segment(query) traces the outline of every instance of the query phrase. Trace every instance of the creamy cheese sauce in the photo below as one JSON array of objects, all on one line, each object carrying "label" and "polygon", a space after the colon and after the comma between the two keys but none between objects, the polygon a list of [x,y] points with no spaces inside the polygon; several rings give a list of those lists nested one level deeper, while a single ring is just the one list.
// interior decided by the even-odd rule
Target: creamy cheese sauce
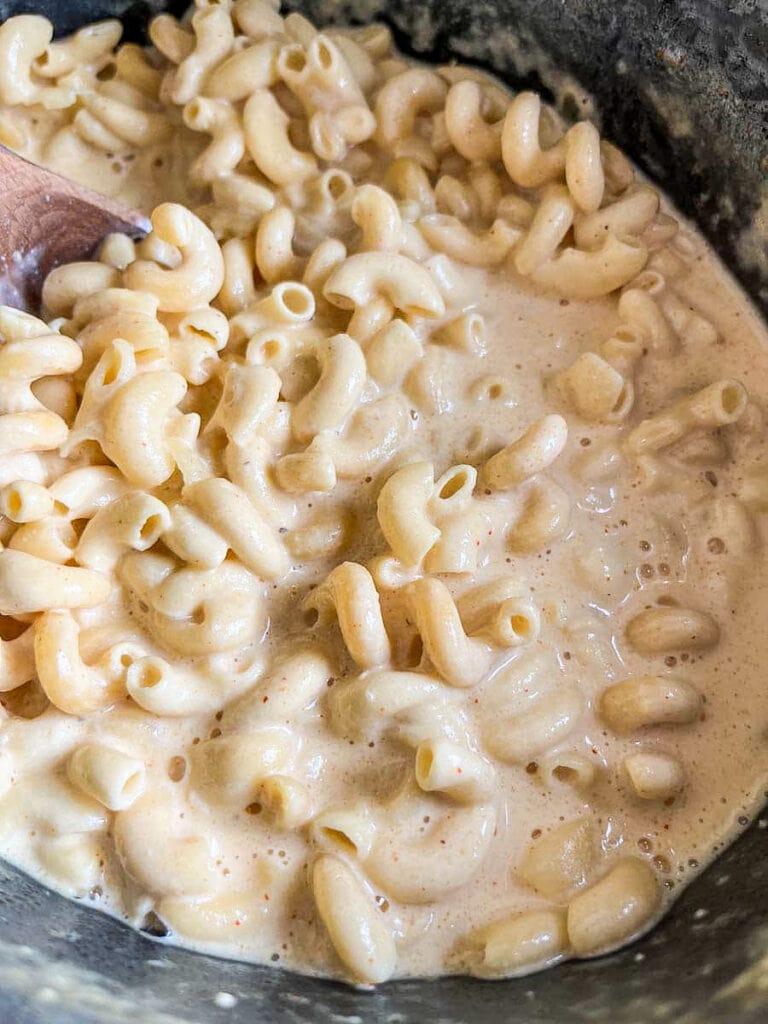
[{"label": "creamy cheese sauce", "polygon": [[[430,265],[450,310],[437,326],[468,309],[484,318],[485,352],[472,354],[429,341],[436,324],[422,318],[411,323],[425,353],[401,385],[408,411],[407,433],[395,454],[362,475],[340,480],[331,492],[276,496],[278,536],[288,538],[326,516],[351,523],[340,547],[310,559],[293,556],[289,574],[263,586],[269,627],[244,646],[213,658],[228,688],[218,710],[181,717],[154,716],[127,698],[86,716],[65,714],[50,703],[35,680],[2,695],[0,852],[44,883],[179,944],[227,956],[349,978],[316,907],[309,878],[318,851],[349,862],[396,944],[397,975],[494,974],[477,959],[477,929],[530,910],[564,906],[623,857],[637,857],[651,868],[663,898],[634,931],[645,928],[747,823],[764,801],[768,774],[764,542],[768,490],[758,488],[768,462],[768,349],[765,329],[706,243],[684,225],[670,241],[650,252],[650,265],[661,277],[673,345],[668,353],[648,345],[634,371],[635,404],[625,422],[589,423],[565,403],[556,381],[583,352],[596,352],[619,327],[618,293],[583,301],[548,292],[518,273],[509,259],[496,268],[475,268],[438,254]],[[448,861],[464,846],[472,808],[415,787],[413,746],[388,729],[372,727],[353,739],[332,725],[333,692],[359,674],[335,625],[312,624],[301,602],[342,560],[365,564],[389,551],[376,518],[376,499],[396,468],[426,459],[437,477],[457,463],[476,467],[553,411],[566,416],[569,441],[546,475],[567,493],[572,508],[567,532],[532,554],[511,551],[508,529],[519,517],[525,492],[477,487],[464,520],[473,517],[478,566],[469,573],[439,574],[454,596],[504,575],[542,612],[541,632],[528,645],[492,651],[489,673],[472,689],[451,689],[429,713],[436,733],[489,760],[495,773],[489,841],[466,883],[427,902],[404,899],[375,879],[350,842],[312,829],[312,820],[325,810],[366,803],[380,836],[394,836],[392,851],[424,843],[424,857]],[[287,725],[298,742],[288,772],[305,786],[311,812],[299,827],[279,828],[254,796],[236,803],[205,797],[190,766],[196,745],[241,729],[242,699],[302,644],[324,651],[332,667],[326,692]],[[99,151],[71,129],[71,111],[16,106],[0,109],[0,134],[27,157],[149,213],[159,202],[181,202],[209,217],[209,190],[189,184],[189,165],[205,147],[168,103],[173,139],[116,153]],[[573,685],[584,703],[576,725],[551,748],[515,764],[490,754],[488,739],[500,714],[493,695],[501,677],[516,679],[521,709],[530,690]],[[725,377],[742,382],[750,400],[738,423],[698,432],[642,460],[625,450],[628,430],[700,388]],[[703,697],[702,712],[690,724],[658,724],[618,736],[600,716],[600,695],[609,684],[644,675],[687,679]],[[145,790],[126,811],[84,810],[63,766],[85,742],[107,744],[143,762]],[[127,640],[191,673],[201,673],[201,661],[169,652],[139,613],[127,585],[114,587],[108,603],[77,612],[82,659],[92,665],[114,643]],[[591,822],[598,852],[567,898],[547,900],[520,876],[525,853],[563,823]],[[708,649],[639,654],[626,639],[625,627],[643,608],[678,606],[709,613],[720,627],[719,641]],[[683,773],[682,789],[664,800],[639,799],[623,766],[626,757],[641,750],[670,755]],[[153,887],[147,877],[178,849],[169,842],[205,839],[205,884],[198,889],[172,885]],[[22,453],[0,467],[3,485],[25,477],[49,485],[69,467],[107,462],[88,449],[69,457]],[[359,235],[345,208],[317,214],[286,187],[281,201],[298,206],[307,255],[324,235],[339,237],[353,252]],[[401,591],[379,587],[393,652],[392,667],[416,671],[413,621]],[[285,404],[297,401],[315,380],[301,356],[279,367],[284,408],[273,424],[272,457],[301,449],[285,428]],[[210,417],[220,396],[219,367],[209,383],[190,387],[182,409]],[[356,158],[354,149],[344,163],[356,183],[382,181],[387,161]],[[133,847],[145,850],[149,869],[137,872],[115,820],[128,815]],[[224,475],[222,446],[202,433],[199,448],[216,476]],[[169,503],[180,497],[179,473],[152,492]],[[35,615],[1,620],[10,639]],[[368,376],[360,400],[373,401],[383,390]],[[11,546],[17,525],[5,518],[1,538]],[[320,311],[316,323],[327,336],[336,320]],[[734,517],[747,527],[737,535],[722,528]],[[581,788],[573,763],[595,779]],[[499,973],[542,966],[534,960]],[[567,946],[546,959],[570,955]]]}]

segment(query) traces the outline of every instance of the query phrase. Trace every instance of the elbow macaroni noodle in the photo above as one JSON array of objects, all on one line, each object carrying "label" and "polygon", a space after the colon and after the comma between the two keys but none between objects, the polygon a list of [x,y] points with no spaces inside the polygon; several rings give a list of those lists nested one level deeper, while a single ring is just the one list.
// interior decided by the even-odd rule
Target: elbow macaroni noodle
[{"label": "elbow macaroni noodle", "polygon": [[515,975],[618,947],[646,929],[730,829],[736,806],[751,814],[764,787],[766,716],[760,565],[768,512],[765,337],[702,245],[588,120],[568,126],[532,92],[514,94],[472,67],[422,68],[395,55],[386,27],[322,30],[264,0],[198,4],[189,17],[153,19],[150,50],[119,42],[120,24],[109,20],[57,41],[46,18],[22,15],[0,25],[0,114],[3,137],[22,153],[151,213],[152,232],[140,242],[111,234],[93,259],[53,269],[43,285],[44,318],[0,306],[0,748],[0,852],[69,895],[91,899],[137,925],[152,911],[181,943],[373,984],[404,974]]}]

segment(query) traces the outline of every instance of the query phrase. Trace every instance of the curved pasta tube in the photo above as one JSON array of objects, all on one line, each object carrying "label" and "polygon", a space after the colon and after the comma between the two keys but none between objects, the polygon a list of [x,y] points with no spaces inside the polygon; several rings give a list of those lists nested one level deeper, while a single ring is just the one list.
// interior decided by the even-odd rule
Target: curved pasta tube
[{"label": "curved pasta tube", "polygon": [[541,100],[537,94],[530,92],[521,92],[512,101],[507,110],[502,127],[501,140],[502,159],[507,172],[514,183],[525,188],[537,188],[562,176],[565,170],[566,148],[563,139],[547,150],[541,149],[540,136]]},{"label": "curved pasta tube", "polygon": [[371,184],[366,184],[357,188],[350,209],[352,219],[361,230],[362,236],[358,251],[387,251],[396,252],[400,249],[402,241],[402,228],[401,215],[397,204],[390,194],[378,186]]},{"label": "curved pasta tube", "polygon": [[547,415],[537,420],[517,439],[502,449],[485,462],[482,471],[483,480],[489,486],[495,489],[508,489],[547,469],[561,454],[567,442],[568,430],[566,421],[560,415]]},{"label": "curved pasta tube", "polygon": [[383,295],[398,309],[409,315],[429,318],[442,316],[445,311],[444,301],[429,271],[405,256],[395,253],[369,252],[352,255],[333,270],[323,288],[323,294],[332,304],[343,309],[353,309],[366,306],[378,296]]},{"label": "curved pasta tube", "polygon": [[186,393],[188,385],[182,376],[170,371],[159,370],[137,375],[126,382],[112,398],[106,409],[102,445],[105,453],[134,486],[149,489],[158,486],[170,477],[176,464],[166,438],[167,419]]},{"label": "curved pasta tube", "polygon": [[448,91],[445,106],[445,121],[447,133],[453,147],[466,159],[473,163],[478,162],[493,163],[500,160],[502,155],[501,144],[502,120],[492,124],[486,120],[483,109],[485,97],[480,84],[469,79],[455,82]]},{"label": "curved pasta tube", "polygon": [[364,566],[351,562],[344,562],[337,566],[316,589],[309,594],[304,603],[304,608],[317,611],[321,621],[327,622],[335,613],[343,639],[351,657],[361,668],[370,668],[389,661],[391,653],[390,642],[383,621],[378,593],[370,573]]},{"label": "curved pasta tube", "polygon": [[486,232],[479,234],[453,216],[436,213],[421,218],[417,223],[420,232],[434,249],[460,262],[479,267],[496,266],[504,260],[521,235],[520,230],[501,218],[495,220]]},{"label": "curved pasta tube", "polygon": [[170,527],[171,521],[167,507],[163,502],[144,492],[135,491],[124,495],[98,511],[88,523],[81,536],[74,555],[80,565],[106,573],[113,569],[124,552],[129,549],[143,551],[153,546],[164,532]]},{"label": "curved pasta tube", "polygon": [[290,759],[297,745],[289,729],[271,727],[230,736],[211,739],[190,748],[189,755],[192,784],[203,797],[213,803],[226,802],[244,807],[253,799],[257,785],[265,777],[282,769]]},{"label": "curved pasta tube", "polygon": [[330,725],[336,733],[348,739],[363,740],[394,724],[422,705],[428,705],[443,694],[445,690],[444,684],[436,677],[414,672],[383,670],[340,684],[336,684],[329,692],[326,703]]},{"label": "curved pasta tube", "polygon": [[125,680],[126,691],[135,704],[154,715],[162,717],[189,717],[212,713],[218,710],[230,695],[225,688],[193,671],[180,668],[156,656],[145,656],[134,661],[127,669]]},{"label": "curved pasta tube", "polygon": [[737,422],[746,410],[749,396],[742,383],[734,379],[722,379],[711,384],[676,404],[670,409],[644,421],[632,430],[627,440],[627,446],[631,452],[638,454],[659,450],[682,439],[692,429],[712,429]]},{"label": "curved pasta tube", "polygon": [[515,252],[514,264],[519,274],[528,275],[554,257],[561,243],[571,227],[574,217],[574,204],[569,192],[563,185],[552,185],[547,188],[528,228]]},{"label": "curved pasta tube", "polygon": [[369,891],[365,888],[350,867],[335,856],[322,856],[315,862],[312,873],[313,894],[319,915],[328,932],[335,950],[343,963],[361,981],[375,984],[387,980],[394,972],[396,965],[396,949],[394,939]]},{"label": "curved pasta tube", "polygon": [[427,508],[434,489],[434,471],[431,463],[419,462],[403,467],[390,476],[381,489],[377,503],[377,515],[379,524],[386,540],[397,558],[405,565],[418,565],[440,537],[440,530],[428,519]]},{"label": "curved pasta tube", "polygon": [[609,233],[600,248],[588,251],[566,248],[559,255],[535,269],[530,276],[536,284],[555,291],[564,297],[576,300],[586,300],[603,296],[623,286],[640,272],[647,262],[648,251],[641,242],[630,238],[620,239]]},{"label": "curved pasta tube", "polygon": [[234,103],[248,98],[254,89],[268,88],[276,83],[279,77],[276,66],[276,58],[280,48],[278,41],[271,39],[263,39],[250,46],[232,54],[211,71],[205,86],[206,95]]},{"label": "curved pasta tube", "polygon": [[366,379],[366,361],[359,344],[346,334],[338,334],[318,343],[310,351],[320,366],[320,376],[316,383],[293,408],[291,419],[292,430],[298,441],[307,441],[320,432],[340,426],[355,407]]},{"label": "curved pasta tube", "polygon": [[69,433],[67,426],[64,420],[52,411],[35,411],[0,414],[0,457],[9,457],[26,452],[51,451],[59,448],[64,445]]},{"label": "curved pasta tube", "polygon": [[379,400],[362,406],[353,417],[349,426],[341,437],[331,434],[318,435],[313,441],[310,449],[328,452],[332,456],[338,476],[343,478],[360,476],[370,472],[393,455],[408,431],[409,425],[407,407],[401,395],[391,394]]},{"label": "curved pasta tube", "polygon": [[205,97],[197,97],[187,103],[183,111],[184,123],[191,129],[198,132],[206,132],[212,136],[211,142],[190,167],[189,174],[192,181],[202,184],[209,184],[222,175],[231,173],[243,157],[245,152],[244,138],[237,115],[229,104]]},{"label": "curved pasta tube", "polygon": [[127,342],[133,350],[137,363],[145,364],[166,357],[169,350],[169,338],[167,329],[158,321],[155,315],[139,311],[122,310],[93,320],[78,334],[78,340],[82,348],[84,371],[89,372],[102,355],[117,338]]},{"label": "curved pasta tube", "polygon": [[574,226],[574,235],[577,246],[583,249],[591,249],[598,245],[608,233],[620,236],[640,236],[651,223],[659,210],[659,196],[655,189],[648,186],[638,184],[633,185],[613,202],[601,208],[577,217]]},{"label": "curved pasta tube", "polygon": [[232,721],[237,727],[247,729],[273,722],[291,726],[301,716],[309,711],[327,689],[327,684],[333,675],[331,661],[319,648],[311,647],[291,655],[274,666],[257,687],[227,709],[224,722]]},{"label": "curved pasta tube", "polygon": [[[303,261],[294,254],[293,247],[296,219],[292,209],[283,205],[277,205],[262,217],[257,228],[255,250],[256,264],[265,281],[272,284],[282,280],[294,280],[300,278]],[[269,314],[269,310],[262,307],[264,314]]]},{"label": "curved pasta tube", "polygon": [[519,874],[523,881],[540,896],[554,903],[564,903],[593,879],[602,852],[594,822],[587,818],[576,818],[554,828],[530,844],[519,866]]},{"label": "curved pasta tube", "polygon": [[[52,450],[60,447],[66,442],[69,432],[66,422],[57,414],[47,409],[32,392],[32,385],[41,378],[58,376],[75,372],[82,364],[82,352],[75,341],[55,334],[41,333],[34,326],[27,329],[38,332],[28,338],[9,313],[5,314],[11,325],[2,329],[7,338],[0,346],[0,456],[9,457],[19,453]],[[0,312],[10,308],[0,306]]]},{"label": "curved pasta tube", "polygon": [[186,103],[201,92],[208,73],[228,55],[234,41],[234,27],[229,10],[223,7],[213,6],[198,9],[192,16],[191,23],[194,34],[194,47],[181,61],[173,73],[168,91],[169,98],[174,104],[181,105]]},{"label": "curved pasta tube", "polygon": [[577,206],[587,214],[593,213],[600,208],[603,198],[605,185],[599,132],[593,124],[584,120],[572,126],[565,135],[565,176],[568,189]]},{"label": "curved pasta tube", "polygon": [[295,148],[288,137],[288,117],[269,90],[257,87],[251,94],[245,105],[243,113],[243,125],[246,147],[257,166],[267,179],[277,185],[284,186],[300,182],[317,173],[317,162],[313,155]]},{"label": "curved pasta tube", "polygon": [[227,435],[228,439],[236,445],[244,445],[252,442],[259,428],[263,426],[275,409],[279,398],[281,381],[274,369],[260,365],[250,366],[231,363],[224,374],[222,395],[215,411],[206,427],[206,432],[220,426]]},{"label": "curved pasta tube", "polygon": [[132,147],[138,147],[160,143],[169,139],[173,130],[172,123],[165,115],[154,111],[141,109],[133,104],[124,102],[114,97],[95,92],[83,91],[78,98],[87,112],[92,115],[95,124],[106,129],[109,134],[108,138],[117,140],[121,148],[125,148],[125,144]]},{"label": "curved pasta tube", "polygon": [[0,692],[6,692],[11,691],[27,682],[34,677],[35,672],[34,651],[34,630],[31,626],[13,640],[0,639]]},{"label": "curved pasta tube", "polygon": [[720,629],[715,619],[709,614],[692,609],[673,607],[658,607],[643,610],[627,624],[625,634],[628,641],[636,650],[645,653],[661,653],[673,650],[701,650],[711,648],[719,642]]},{"label": "curved pasta tube", "polygon": [[127,485],[121,473],[115,468],[103,466],[88,466],[73,470],[62,475],[49,486],[49,493],[53,500],[55,508],[71,520],[90,519],[101,509],[107,506],[126,492]]},{"label": "curved pasta tube", "polygon": [[301,102],[308,117],[320,110],[333,110],[365,102],[362,92],[335,40],[325,33],[317,33],[306,45],[292,44],[283,47],[278,57],[277,68],[280,76]]},{"label": "curved pasta tube", "polygon": [[45,839],[72,834],[86,834],[102,832],[107,826],[108,812],[94,800],[75,789],[66,780],[46,772],[28,775],[18,780],[0,802],[0,828],[19,827],[20,821],[39,829]]},{"label": "curved pasta tube", "polygon": [[67,714],[78,715],[88,714],[107,707],[124,696],[126,690],[121,676],[110,678],[109,665],[104,663],[96,667],[85,665],[79,650],[80,627],[69,611],[47,611],[36,622],[34,628],[34,653],[37,676],[46,695],[57,708]]},{"label": "curved pasta tube", "polygon": [[105,602],[110,594],[110,582],[103,574],[87,569],[56,564],[20,550],[5,549],[0,552],[0,614],[13,616],[46,611],[53,608],[65,609],[94,607]]},{"label": "curved pasta tube", "polygon": [[65,86],[55,86],[39,84],[32,79],[33,66],[46,52],[53,36],[53,26],[48,19],[37,15],[20,15],[6,19],[0,27],[0,97],[3,103],[8,105],[40,103],[48,109],[61,109],[71,105],[75,98],[74,90]]},{"label": "curved pasta tube", "polygon": [[85,744],[71,755],[67,763],[67,773],[71,783],[111,811],[125,810],[140,796],[145,787],[145,767],[142,761],[111,747],[98,744]]},{"label": "curved pasta tube", "polygon": [[174,896],[161,898],[155,905],[155,911],[159,918],[177,934],[184,935],[186,940],[213,943],[241,942],[256,938],[262,930],[269,913],[269,902],[253,900],[253,890],[220,893],[211,897],[208,893],[204,899],[196,896]]},{"label": "curved pasta tube", "polygon": [[537,480],[526,498],[522,512],[509,531],[508,540],[511,549],[522,554],[528,554],[536,552],[564,535],[568,529],[570,520],[570,501],[566,492],[556,484],[542,477]]},{"label": "curved pasta tube", "polygon": [[477,754],[458,744],[442,739],[425,739],[417,748],[414,768],[416,781],[420,788],[427,792],[439,792],[460,803],[481,803],[491,799],[495,788],[495,772],[492,765]]},{"label": "curved pasta tube", "polygon": [[486,645],[476,639],[469,638],[464,631],[456,606],[447,587],[440,581],[430,578],[423,578],[408,585],[406,594],[415,622],[416,627],[423,641],[425,651],[439,675],[452,686],[466,688],[476,685],[489,669],[490,653]]},{"label": "curved pasta tube", "polygon": [[164,203],[154,209],[151,217],[152,237],[179,250],[181,261],[177,267],[165,268],[150,260],[137,260],[128,266],[123,274],[126,287],[136,291],[146,291],[157,297],[160,310],[164,312],[183,312],[204,306],[215,298],[224,283],[224,263],[220,248],[210,229],[198,218],[183,206],[173,203]]},{"label": "curved pasta tube", "polygon": [[614,867],[598,882],[574,898],[569,905],[567,915],[567,927],[569,943],[574,952],[580,956],[596,954],[625,943],[649,925],[658,911],[661,901],[660,887],[652,870],[647,863],[638,858],[626,857],[617,861]]},{"label": "curved pasta tube", "polygon": [[565,912],[557,908],[545,908],[527,911],[494,923],[483,929],[472,938],[480,947],[478,965],[472,957],[473,972],[482,976],[505,977],[549,967],[567,952],[568,946]]},{"label": "curved pasta tube", "polygon": [[481,866],[492,842],[496,820],[495,808],[486,804],[453,807],[441,815],[431,815],[432,821],[422,834],[417,827],[412,813],[402,824],[396,823],[383,833],[374,845],[371,853],[363,862],[369,877],[388,894],[405,903],[424,904],[439,900],[468,882]]},{"label": "curved pasta tube", "polygon": [[415,118],[422,112],[434,113],[443,107],[447,93],[447,85],[437,74],[424,68],[411,68],[389,79],[379,91],[375,104],[375,112],[377,123],[376,140],[385,151],[395,153],[398,143],[409,138],[413,133]]},{"label": "curved pasta tube", "polygon": [[211,526],[227,543],[238,558],[251,570],[266,579],[279,579],[289,570],[289,559],[284,546],[240,488],[223,478],[212,477],[187,486],[183,492],[183,501],[196,511],[207,525]]},{"label": "curved pasta tube", "polygon": [[[117,855],[126,872],[145,891],[154,896],[209,896],[220,888],[221,871],[215,864],[215,847],[210,838],[196,834],[169,834],[169,821],[178,819],[169,801],[154,790],[145,794],[133,803],[130,808],[118,812],[114,818],[113,835]],[[158,835],[164,835],[162,845],[151,840]]]},{"label": "curved pasta tube", "polygon": [[603,357],[594,353],[588,352],[581,355],[570,368],[558,375],[557,383],[565,399],[583,419],[592,422],[619,422],[629,414],[634,403],[634,389],[632,381],[628,380]]},{"label": "curved pasta tube", "polygon": [[185,569],[174,572],[174,563],[168,559],[159,559],[149,553],[132,553],[123,558],[119,568],[121,579],[128,590],[134,612],[140,620],[145,621],[153,636],[166,648],[186,656],[207,655],[242,647],[259,639],[264,623],[264,613],[258,580],[244,567],[232,562],[225,562],[215,569],[204,571]]},{"label": "curved pasta tube", "polygon": [[671,756],[649,751],[639,751],[624,758],[623,768],[635,793],[642,800],[667,800],[679,793],[685,785],[685,774],[679,761]]},{"label": "curved pasta tube", "polygon": [[536,698],[528,709],[508,717],[500,715],[493,728],[486,730],[486,745],[493,755],[507,762],[524,764],[563,742],[573,731],[582,713],[583,705],[581,695],[575,686],[567,684]]},{"label": "curved pasta tube", "polygon": [[77,535],[70,522],[60,516],[51,516],[39,521],[24,524],[15,531],[8,544],[8,548],[63,566],[72,560],[78,540]]},{"label": "curved pasta tube", "polygon": [[255,793],[256,801],[267,814],[272,823],[279,829],[290,830],[301,828],[312,816],[312,799],[304,783],[288,775],[277,774],[267,776],[257,785]]},{"label": "curved pasta tube", "polygon": [[392,192],[401,199],[418,204],[421,212],[430,213],[435,211],[435,197],[429,177],[424,169],[416,161],[406,157],[399,157],[391,163],[384,176],[382,186]]},{"label": "curved pasta tube", "polygon": [[337,482],[335,466],[329,453],[305,451],[282,456],[275,465],[275,478],[280,488],[288,493],[301,494],[312,492],[329,492],[333,490]]},{"label": "curved pasta tube", "polygon": [[691,684],[678,678],[670,677],[647,676],[628,679],[607,688],[600,698],[599,710],[601,718],[617,733],[624,734],[649,726],[668,724],[689,724],[700,717],[703,706],[701,695]]}]

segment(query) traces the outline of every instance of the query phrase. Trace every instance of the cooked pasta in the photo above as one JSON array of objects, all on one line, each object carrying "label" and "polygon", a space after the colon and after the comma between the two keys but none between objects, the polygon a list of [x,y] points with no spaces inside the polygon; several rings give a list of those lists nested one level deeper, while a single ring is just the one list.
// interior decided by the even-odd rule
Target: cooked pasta
[{"label": "cooked pasta", "polygon": [[147,238],[110,234],[93,258],[53,269],[44,283],[42,316],[0,306],[0,853],[67,895],[84,898],[139,927],[153,913],[179,944],[369,984],[409,975],[513,976],[615,948],[645,930],[764,793],[768,762],[761,554],[768,510],[768,340],[713,258],[589,120],[566,124],[532,92],[515,93],[464,64],[429,69],[396,55],[386,26],[323,29],[267,0],[199,1],[188,16],[153,18],[150,49],[119,44],[120,24],[109,20],[56,40],[46,18],[22,15],[0,25],[0,136],[26,156],[138,207],[152,218]]}]

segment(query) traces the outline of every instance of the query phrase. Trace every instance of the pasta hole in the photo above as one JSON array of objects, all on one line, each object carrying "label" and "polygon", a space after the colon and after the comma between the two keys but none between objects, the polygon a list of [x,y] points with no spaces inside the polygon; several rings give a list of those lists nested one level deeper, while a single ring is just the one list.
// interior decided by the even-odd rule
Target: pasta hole
[{"label": "pasta hole", "polygon": [[22,507],[22,500],[20,494],[15,490],[10,493],[7,499],[7,504],[8,512],[11,517],[16,517],[21,513]]},{"label": "pasta hole", "polygon": [[284,65],[287,70],[297,73],[301,73],[305,68],[307,63],[304,51],[300,47],[289,51],[284,56]]},{"label": "pasta hole", "polygon": [[329,195],[332,199],[338,201],[348,191],[349,185],[346,177],[340,173],[330,173],[326,180],[326,187]]},{"label": "pasta hole", "polygon": [[140,794],[143,783],[143,771],[139,770],[129,775],[122,787],[120,794],[121,800],[131,802]]},{"label": "pasta hole", "polygon": [[743,394],[742,389],[734,385],[726,385],[721,392],[721,403],[724,413],[730,416],[738,413],[741,408],[743,400]]},{"label": "pasta hole", "polygon": [[327,839],[329,843],[338,849],[351,854],[357,854],[357,847],[347,834],[340,830],[329,827],[323,827],[321,830],[322,835]]},{"label": "pasta hole", "polygon": [[332,68],[334,62],[332,53],[326,43],[321,41],[317,47],[317,52],[319,63],[324,70],[328,70]]},{"label": "pasta hole", "polygon": [[575,784],[578,780],[578,773],[573,767],[566,765],[558,765],[553,769],[552,774],[557,781],[564,784]]},{"label": "pasta hole", "polygon": [[140,688],[147,689],[152,688],[162,681],[163,675],[162,671],[157,665],[151,664],[143,667],[138,681]]},{"label": "pasta hole", "polygon": [[412,639],[409,645],[406,657],[406,663],[407,667],[415,667],[421,664],[423,656],[423,642],[421,636],[417,634]]},{"label": "pasta hole", "polygon": [[487,393],[489,400],[497,400],[501,398],[503,393],[503,386],[499,383],[492,383],[488,388]]},{"label": "pasta hole", "polygon": [[3,694],[0,703],[10,715],[29,720],[37,718],[45,712],[51,705],[50,701],[37,680],[33,680]]},{"label": "pasta hole", "polygon": [[187,764],[185,758],[181,756],[174,756],[168,761],[167,773],[170,780],[174,782],[178,782],[182,780],[186,774]]},{"label": "pasta hole", "polygon": [[202,625],[205,621],[206,616],[205,614],[205,610],[203,606],[198,606],[192,613],[191,620],[194,625]]},{"label": "pasta hole", "polygon": [[132,656],[126,653],[120,656],[120,663],[123,667],[128,668],[133,664],[133,660]]},{"label": "pasta hole", "polygon": [[512,615],[510,619],[510,626],[514,634],[523,637],[530,637],[533,631],[530,619],[526,616],[517,614],[519,615]]},{"label": "pasta hole", "polygon": [[23,623],[9,616],[0,615],[0,640],[10,640],[15,639],[23,633],[28,627],[28,623]]},{"label": "pasta hole", "polygon": [[101,69],[97,72],[96,77],[99,81],[109,81],[115,78],[117,71],[117,67],[114,61],[110,61]]},{"label": "pasta hole", "polygon": [[319,620],[319,613],[316,608],[306,609],[303,616],[305,625],[310,628],[315,626]]},{"label": "pasta hole", "polygon": [[140,531],[140,537],[141,541],[146,542],[148,545],[155,542],[159,536],[163,527],[162,518],[158,515],[150,515],[142,525]]},{"label": "pasta hole", "polygon": [[468,479],[466,471],[462,471],[450,477],[443,485],[439,493],[439,497],[444,500],[447,500],[459,493],[468,483]]},{"label": "pasta hole", "polygon": [[434,756],[432,750],[428,747],[422,745],[417,752],[415,764],[415,772],[416,778],[420,785],[423,785],[428,779],[432,770],[434,762]]},{"label": "pasta hole", "polygon": [[670,595],[663,595],[658,598],[657,603],[659,606],[666,607],[677,607],[679,603],[676,598]]},{"label": "pasta hole", "polygon": [[297,316],[304,316],[311,315],[312,309],[311,293],[302,288],[296,288],[286,287],[282,293],[282,300],[288,311]]}]

